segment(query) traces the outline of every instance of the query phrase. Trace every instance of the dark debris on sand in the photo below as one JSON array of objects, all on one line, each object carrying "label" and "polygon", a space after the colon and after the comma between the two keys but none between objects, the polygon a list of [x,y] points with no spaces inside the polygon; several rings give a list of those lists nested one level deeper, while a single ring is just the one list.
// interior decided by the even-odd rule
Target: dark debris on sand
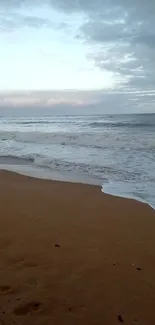
[{"label": "dark debris on sand", "polygon": [[121,321],[123,324],[124,321],[121,315],[118,315],[118,319],[120,323]]}]

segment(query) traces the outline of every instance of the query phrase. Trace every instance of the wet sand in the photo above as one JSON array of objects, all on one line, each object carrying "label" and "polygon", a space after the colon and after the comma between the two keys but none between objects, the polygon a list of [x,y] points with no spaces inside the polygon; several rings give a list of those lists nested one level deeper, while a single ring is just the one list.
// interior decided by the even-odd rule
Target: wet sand
[{"label": "wet sand", "polygon": [[123,323],[129,325],[155,325],[155,211],[145,204],[132,200],[114,197],[101,193],[100,187],[78,184],[64,183],[53,181],[35,179],[4,171],[0,171],[0,320],[0,325],[16,324],[31,325],[72,325],[113,325]]}]

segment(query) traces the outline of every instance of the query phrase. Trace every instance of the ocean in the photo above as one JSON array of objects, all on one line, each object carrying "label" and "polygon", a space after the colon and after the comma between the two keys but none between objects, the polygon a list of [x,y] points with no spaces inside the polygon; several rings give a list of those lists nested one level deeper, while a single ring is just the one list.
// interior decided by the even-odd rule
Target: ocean
[{"label": "ocean", "polygon": [[42,116],[12,117],[0,116],[0,168],[15,171],[32,176],[37,177],[101,185],[104,192],[119,196],[134,198],[148,203],[155,208],[155,114],[140,114],[138,115],[124,115],[70,116]]}]

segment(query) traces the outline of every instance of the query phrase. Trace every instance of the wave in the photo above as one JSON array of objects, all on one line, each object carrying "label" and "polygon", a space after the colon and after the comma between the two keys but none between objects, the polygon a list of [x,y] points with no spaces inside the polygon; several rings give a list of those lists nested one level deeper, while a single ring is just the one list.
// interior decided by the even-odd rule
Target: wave
[{"label": "wave", "polygon": [[[40,120],[16,120],[15,119],[14,124],[19,125],[43,125],[47,124],[45,125],[62,124],[71,124],[72,122],[73,121],[61,120],[63,119],[59,120],[61,119],[57,120],[48,120],[40,119],[42,120],[38,119]],[[6,121],[7,124],[10,124],[9,121]]]},{"label": "wave", "polygon": [[[18,154],[12,155],[9,154],[0,156],[0,164],[7,165],[32,165],[38,167],[40,167],[54,171],[65,172],[79,173],[79,174],[83,175],[103,181],[108,182],[109,178],[118,181],[129,181],[127,180],[134,181],[138,181],[145,180],[146,182],[145,176],[140,173],[133,172],[125,170],[123,170],[113,166],[103,166],[95,164],[92,164],[81,162],[68,161],[64,159],[59,159],[48,156],[42,155],[36,153],[28,154],[23,154],[19,152]],[[147,181],[153,182],[155,181],[147,176]]]},{"label": "wave", "polygon": [[36,120],[34,121],[15,121],[15,124],[22,125],[35,125],[38,124],[36,125],[41,124],[49,124],[58,123],[56,121],[52,121],[42,120]]},{"label": "wave", "polygon": [[35,161],[35,157],[24,155],[20,154],[22,155],[14,154],[16,155],[9,154],[11,155],[1,155],[0,158],[0,166],[1,164],[16,165],[23,165],[27,164],[25,165],[33,164]]},{"label": "wave", "polygon": [[132,128],[141,128],[150,127],[154,126],[155,128],[155,123],[148,121],[150,122],[140,123],[142,122],[137,123],[136,121],[136,123],[132,122],[103,122],[99,121],[101,122],[95,122],[87,124],[90,126],[88,127],[96,128],[100,128],[104,127],[111,128],[109,127],[114,128],[119,128],[123,127]]},{"label": "wave", "polygon": [[103,167],[96,165],[93,166],[89,164],[72,162],[61,159],[57,159],[50,157],[37,154],[33,153],[34,154],[24,154],[18,153],[14,155],[4,155],[0,156],[0,166],[1,164],[16,165],[24,165],[22,164],[28,165],[30,164],[38,167],[42,167],[50,169],[55,171],[55,170],[63,172],[74,172],[74,173],[78,172],[86,174],[90,176],[95,176],[96,178],[103,179],[103,177],[101,177],[101,172],[103,172]]},{"label": "wave", "polygon": [[[135,137],[131,138],[129,143],[127,137],[122,138],[122,134],[115,136],[112,135],[108,132],[100,133],[100,132],[92,134],[93,133],[89,133],[81,132],[83,133],[59,132],[48,133],[44,132],[37,132],[33,131],[29,132],[14,131],[10,132],[8,131],[0,132],[0,136],[1,148],[0,152],[2,152],[2,148],[7,149],[14,147],[16,150],[16,146],[20,147],[20,148],[27,144],[38,145],[46,145],[51,150],[50,146],[54,145],[58,145],[62,147],[68,147],[66,146],[77,148],[89,148],[99,150],[113,149],[129,151],[130,150],[134,151],[135,150],[141,151],[141,150],[154,152],[155,146],[155,142],[153,137],[148,140],[150,141],[145,141],[145,139],[141,139],[141,141],[135,141]],[[5,141],[8,145],[6,147]]]},{"label": "wave", "polygon": [[29,125],[43,125],[64,124],[68,125],[69,124],[79,124],[79,122],[83,122],[80,120],[80,121],[77,119],[73,121],[73,119],[69,119],[61,117],[62,118],[58,117],[60,118],[53,118],[55,119],[48,118],[50,119],[43,118],[33,119],[10,119],[12,120],[7,119],[3,119],[2,122],[5,124],[22,125],[20,126]]},{"label": "wave", "polygon": [[100,134],[92,137],[92,133],[82,133],[58,132],[54,133],[36,132],[27,132],[13,131],[14,132],[5,131],[3,132],[0,132],[0,141],[9,141],[11,140],[16,142],[27,143],[37,144],[56,145],[68,146],[87,147],[102,148],[102,145],[103,137],[101,138]]}]

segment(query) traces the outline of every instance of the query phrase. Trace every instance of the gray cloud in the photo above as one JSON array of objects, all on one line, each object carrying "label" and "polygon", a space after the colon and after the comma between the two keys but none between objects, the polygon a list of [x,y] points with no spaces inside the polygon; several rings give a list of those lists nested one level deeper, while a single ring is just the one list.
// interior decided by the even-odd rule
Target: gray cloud
[{"label": "gray cloud", "polygon": [[7,13],[7,14],[3,12],[4,13],[0,13],[0,31],[3,32],[11,32],[15,30],[16,29],[23,27],[38,28],[36,29],[41,28],[46,27],[44,28],[60,29],[64,29],[68,27],[68,24],[64,22],[58,23],[56,23],[56,22],[46,18],[43,18],[31,15],[25,15],[20,13],[12,12]]},{"label": "gray cloud", "polygon": [[[87,114],[114,114],[121,113],[150,112],[154,112],[155,98],[155,91],[145,91],[143,92],[134,90],[136,91],[130,91],[83,91],[38,91],[16,92],[10,92],[0,93],[0,114],[3,115],[9,114],[10,115],[19,113],[17,115],[26,114],[36,114],[34,115],[43,114]],[[148,108],[148,100],[150,100],[149,110]]]},{"label": "gray cloud", "polygon": [[55,27],[54,23],[51,21],[50,20],[37,17],[33,16],[26,16],[19,14],[8,14],[7,16],[3,13],[4,14],[0,14],[0,30],[4,32],[12,31],[15,29],[23,27],[31,27],[35,28],[48,27]]},{"label": "gray cloud", "polygon": [[[67,12],[78,11],[83,11],[86,15],[86,20],[81,26],[79,32],[78,30],[77,38],[82,39],[90,45],[92,49],[88,56],[101,69],[106,69],[113,72],[118,78],[118,86],[130,90],[134,90],[135,88],[143,90],[148,89],[153,89],[155,86],[155,31],[155,21],[154,17],[155,11],[155,1],[151,0],[147,1],[143,0],[128,0],[124,1],[120,0],[79,0],[75,1],[51,0],[50,3],[58,8]],[[122,80],[122,84],[120,86],[120,80]]]}]

